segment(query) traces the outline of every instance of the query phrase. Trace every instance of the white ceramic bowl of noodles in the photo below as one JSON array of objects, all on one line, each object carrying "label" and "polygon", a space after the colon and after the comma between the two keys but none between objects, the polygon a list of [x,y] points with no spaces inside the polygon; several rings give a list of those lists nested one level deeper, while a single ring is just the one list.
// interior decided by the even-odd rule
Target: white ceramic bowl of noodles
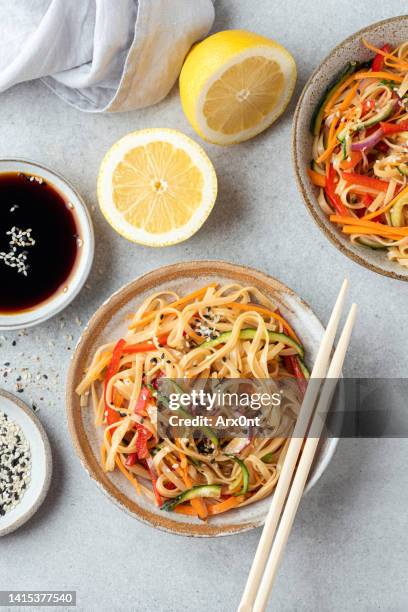
[{"label": "white ceramic bowl of noodles", "polygon": [[408,14],[375,23],[355,33],[336,46],[310,76],[299,99],[295,113],[293,125],[293,139],[292,143],[294,167],[298,185],[308,210],[322,231],[341,252],[359,264],[373,271],[396,279],[408,281],[408,268],[388,259],[386,251],[373,249],[352,243],[329,219],[320,207],[317,200],[318,190],[311,182],[307,172],[312,156],[313,137],[310,130],[310,126],[313,114],[328,86],[350,61],[365,62],[373,57],[373,53],[364,47],[360,41],[363,37],[373,44],[380,47],[387,43],[394,47],[408,40]]},{"label": "white ceramic bowl of noodles", "polygon": [[[72,359],[67,384],[67,413],[69,428],[74,447],[85,469],[91,477],[109,497],[123,509],[143,522],[172,533],[195,536],[209,537],[227,535],[252,529],[263,524],[271,497],[211,518],[207,523],[192,517],[162,511],[144,498],[136,495],[134,490],[120,472],[104,473],[100,464],[100,446],[102,438],[102,428],[95,429],[93,408],[81,408],[75,389],[79,383],[94,351],[99,345],[116,340],[123,335],[127,328],[127,315],[133,312],[149,294],[162,290],[172,290],[182,295],[214,281],[224,284],[235,282],[255,286],[266,295],[274,300],[282,313],[296,330],[304,345],[309,366],[313,363],[324,331],[323,327],[308,305],[292,291],[275,279],[253,269],[218,261],[195,261],[166,266],[145,275],[128,284],[112,295],[97,311],[87,325],[79,341]],[[323,474],[334,454],[339,439],[328,437],[322,440],[308,482],[306,491],[310,490]]]}]

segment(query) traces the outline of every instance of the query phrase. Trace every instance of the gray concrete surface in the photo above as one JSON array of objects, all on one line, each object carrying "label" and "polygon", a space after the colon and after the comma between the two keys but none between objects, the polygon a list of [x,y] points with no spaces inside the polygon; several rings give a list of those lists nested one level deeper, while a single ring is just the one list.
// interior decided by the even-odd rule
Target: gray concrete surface
[{"label": "gray concrete surface", "polygon": [[[84,323],[107,296],[139,274],[168,263],[197,258],[219,258],[251,265],[280,278],[308,301],[324,322],[344,276],[350,277],[352,298],[360,304],[360,315],[346,367],[348,375],[396,377],[407,374],[407,285],[376,275],[358,266],[336,251],[310,219],[298,193],[292,173],[290,143],[292,114],[297,96],[312,69],[336,43],[366,24],[404,12],[404,3],[396,0],[358,3],[350,0],[285,0],[216,0],[217,18],[215,29],[248,28],[279,40],[294,53],[300,74],[294,100],[283,119],[260,138],[232,149],[205,145],[219,176],[219,197],[212,215],[199,233],[186,243],[159,251],[132,245],[114,233],[96,208],[95,179],[101,159],[108,147],[126,132],[145,127],[175,127],[195,136],[184,118],[176,89],[163,103],[144,111],[112,116],[90,116],[69,108],[40,83],[23,84],[0,96],[0,156],[33,158],[54,168],[73,182],[86,199],[93,216],[97,239],[96,259],[88,286],[62,315],[22,336],[7,332],[0,341],[0,365],[10,361],[11,373],[0,381],[0,385],[14,392],[17,373],[26,367],[32,376],[23,373],[23,399],[36,404],[53,446],[55,471],[51,489],[45,505],[25,527],[0,541],[0,589],[76,589],[79,610],[233,611],[239,600],[260,532],[213,540],[198,540],[166,535],[143,525],[116,509],[88,479],[72,449],[64,413],[64,380],[72,349]],[[407,568],[408,446],[406,440],[343,440],[327,473],[302,503],[273,594],[272,611],[402,611],[408,608]]]}]

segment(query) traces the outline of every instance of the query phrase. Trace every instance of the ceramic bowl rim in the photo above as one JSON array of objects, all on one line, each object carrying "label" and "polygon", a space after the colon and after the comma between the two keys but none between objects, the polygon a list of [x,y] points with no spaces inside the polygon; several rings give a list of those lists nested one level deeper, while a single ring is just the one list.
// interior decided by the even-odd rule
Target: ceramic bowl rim
[{"label": "ceramic bowl rim", "polygon": [[[178,523],[164,516],[160,516],[138,505],[137,511],[129,506],[126,496],[106,477],[100,478],[100,466],[92,451],[81,420],[78,415],[80,411],[79,400],[75,393],[75,389],[83,370],[84,357],[82,353],[86,348],[88,340],[99,326],[105,324],[111,318],[108,313],[115,312],[127,301],[135,286],[145,285],[140,291],[152,290],[155,282],[163,282],[165,278],[180,271],[184,276],[205,267],[207,275],[221,276],[230,274],[250,276],[253,282],[263,283],[272,289],[272,283],[278,285],[280,291],[285,291],[299,303],[316,321],[324,329],[322,324],[308,304],[282,282],[271,276],[250,267],[218,260],[193,260],[162,266],[139,276],[114,292],[94,313],[81,334],[72,356],[66,383],[66,412],[69,431],[74,448],[86,472],[110,500],[133,517],[148,525],[169,533],[187,536],[206,537],[225,536],[243,532],[261,526],[264,520],[249,520],[238,524],[222,525]],[[328,439],[326,447],[319,463],[307,485],[305,492],[309,491],[318,481],[327,468],[334,455],[339,439],[334,437]]]}]

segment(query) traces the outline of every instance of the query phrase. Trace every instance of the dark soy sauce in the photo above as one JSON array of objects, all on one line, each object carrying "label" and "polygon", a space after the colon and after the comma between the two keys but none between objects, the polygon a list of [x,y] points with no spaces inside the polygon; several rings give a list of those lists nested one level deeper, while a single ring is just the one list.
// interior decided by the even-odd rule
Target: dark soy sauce
[{"label": "dark soy sauce", "polygon": [[74,216],[69,203],[53,186],[40,177],[21,173],[0,173],[0,313],[15,313],[35,307],[62,289],[74,267],[78,250],[78,231]]}]

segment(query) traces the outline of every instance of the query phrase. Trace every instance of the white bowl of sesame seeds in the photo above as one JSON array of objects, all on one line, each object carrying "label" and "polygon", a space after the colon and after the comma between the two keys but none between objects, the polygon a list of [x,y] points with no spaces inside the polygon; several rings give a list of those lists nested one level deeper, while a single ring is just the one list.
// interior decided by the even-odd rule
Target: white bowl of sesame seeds
[{"label": "white bowl of sesame seeds", "polygon": [[44,500],[48,491],[51,479],[52,469],[52,458],[48,438],[38,418],[22,401],[6,391],[0,390],[0,536],[7,535],[28,521],[38,509]]},{"label": "white bowl of sesame seeds", "polygon": [[0,159],[0,284],[8,289],[0,294],[0,330],[18,329],[35,325],[48,319],[64,309],[77,295],[85,283],[91,268],[94,254],[94,236],[92,222],[86,206],[81,197],[68,181],[55,172],[37,163],[18,159]]}]

